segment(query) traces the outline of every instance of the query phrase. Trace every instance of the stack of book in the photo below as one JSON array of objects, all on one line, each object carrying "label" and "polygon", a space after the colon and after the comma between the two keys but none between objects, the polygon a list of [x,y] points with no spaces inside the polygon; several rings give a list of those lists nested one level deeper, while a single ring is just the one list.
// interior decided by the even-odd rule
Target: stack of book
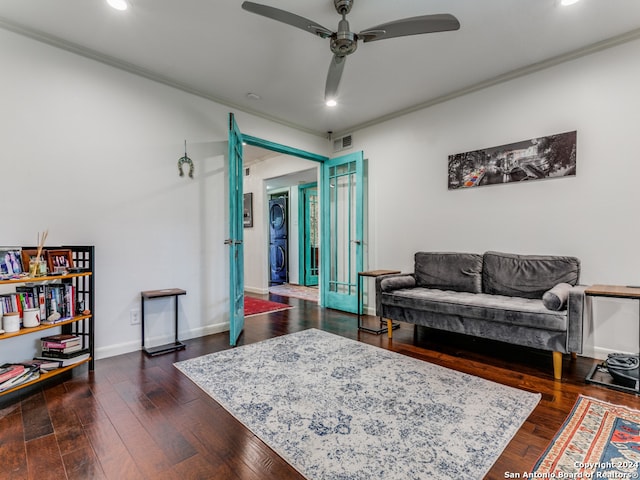
[{"label": "stack of book", "polygon": [[39,367],[19,364],[10,364],[8,363],[0,366],[0,392],[3,392],[12,388],[36,379],[39,378],[40,372]]},{"label": "stack of book", "polygon": [[[75,295],[75,287],[71,285],[54,283],[52,284],[37,284],[39,285],[28,284],[16,287],[15,293],[0,294],[0,310],[6,313],[11,312],[19,312],[21,317],[23,310],[29,308],[40,308],[40,313],[41,323],[48,324],[58,323],[69,319],[76,316],[75,305],[74,301]],[[52,320],[48,319],[55,313],[59,313]]]},{"label": "stack of book", "polygon": [[89,348],[83,348],[81,337],[71,334],[59,334],[41,338],[42,350],[42,355],[37,357],[36,360],[46,360],[52,363],[57,361],[58,367],[66,367],[83,361],[89,358]]}]

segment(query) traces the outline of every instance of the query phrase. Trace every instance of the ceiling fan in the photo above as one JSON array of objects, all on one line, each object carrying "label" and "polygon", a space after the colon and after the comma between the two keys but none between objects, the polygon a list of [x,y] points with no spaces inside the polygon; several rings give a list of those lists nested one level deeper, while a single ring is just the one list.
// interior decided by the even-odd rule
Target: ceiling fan
[{"label": "ceiling fan", "polygon": [[242,8],[250,12],[296,27],[323,38],[330,38],[330,48],[333,53],[327,77],[325,92],[325,101],[335,100],[347,56],[356,51],[358,39],[365,43],[390,38],[421,34],[456,30],[460,29],[460,23],[453,15],[445,14],[426,15],[407,18],[386,23],[369,28],[357,33],[351,31],[346,16],[351,10],[354,0],[332,0],[336,10],[342,17],[338,25],[338,31],[334,32],[308,19],[286,11],[272,7],[247,1],[243,2]]}]

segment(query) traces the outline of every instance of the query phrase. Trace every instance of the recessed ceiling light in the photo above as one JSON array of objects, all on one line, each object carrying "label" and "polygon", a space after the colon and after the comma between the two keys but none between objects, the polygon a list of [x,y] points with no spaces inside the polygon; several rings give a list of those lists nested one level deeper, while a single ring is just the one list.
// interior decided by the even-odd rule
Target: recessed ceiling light
[{"label": "recessed ceiling light", "polygon": [[127,10],[128,6],[127,1],[125,0],[107,0],[107,3],[114,9],[122,11]]},{"label": "recessed ceiling light", "polygon": [[326,101],[326,106],[330,107],[334,107],[337,106],[337,101],[334,99],[330,99]]},{"label": "recessed ceiling light", "polygon": [[561,0],[561,5],[566,6],[572,5],[578,2],[580,0]]}]

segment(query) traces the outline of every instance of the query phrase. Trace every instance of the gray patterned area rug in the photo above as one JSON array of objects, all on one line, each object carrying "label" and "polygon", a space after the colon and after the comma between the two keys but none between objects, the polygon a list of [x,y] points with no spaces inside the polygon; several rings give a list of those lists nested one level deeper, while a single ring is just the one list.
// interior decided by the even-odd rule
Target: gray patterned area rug
[{"label": "gray patterned area rug", "polygon": [[315,329],[311,329],[176,363],[176,367],[193,381],[309,480],[339,480],[482,479],[540,400],[540,395],[519,390]]}]

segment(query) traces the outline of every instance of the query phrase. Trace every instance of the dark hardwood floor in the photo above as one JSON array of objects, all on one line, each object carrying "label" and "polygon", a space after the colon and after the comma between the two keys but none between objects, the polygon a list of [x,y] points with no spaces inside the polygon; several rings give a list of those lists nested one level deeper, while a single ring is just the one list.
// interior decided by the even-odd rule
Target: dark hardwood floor
[{"label": "dark hardwood floor", "polygon": [[[69,380],[41,389],[18,401],[0,407],[0,479],[28,479],[142,479],[303,480],[299,474],[175,368],[173,362],[229,348],[227,333],[185,341],[187,350],[151,358],[137,352],[97,361],[95,371],[89,374],[85,366],[77,368]],[[385,336],[358,332],[354,315],[319,308],[316,304],[297,299],[272,295],[260,297],[295,305],[291,310],[247,318],[240,343],[245,344],[314,327],[507,385],[542,394],[541,402],[497,461],[486,479],[503,479],[506,472],[528,472],[563,422],[580,394],[640,409],[639,397],[584,383],[584,379],[595,361],[581,357],[575,360],[565,355],[562,382],[553,381],[551,354],[492,342],[402,325],[390,342]],[[377,318],[367,317],[367,322],[377,325]]]}]

